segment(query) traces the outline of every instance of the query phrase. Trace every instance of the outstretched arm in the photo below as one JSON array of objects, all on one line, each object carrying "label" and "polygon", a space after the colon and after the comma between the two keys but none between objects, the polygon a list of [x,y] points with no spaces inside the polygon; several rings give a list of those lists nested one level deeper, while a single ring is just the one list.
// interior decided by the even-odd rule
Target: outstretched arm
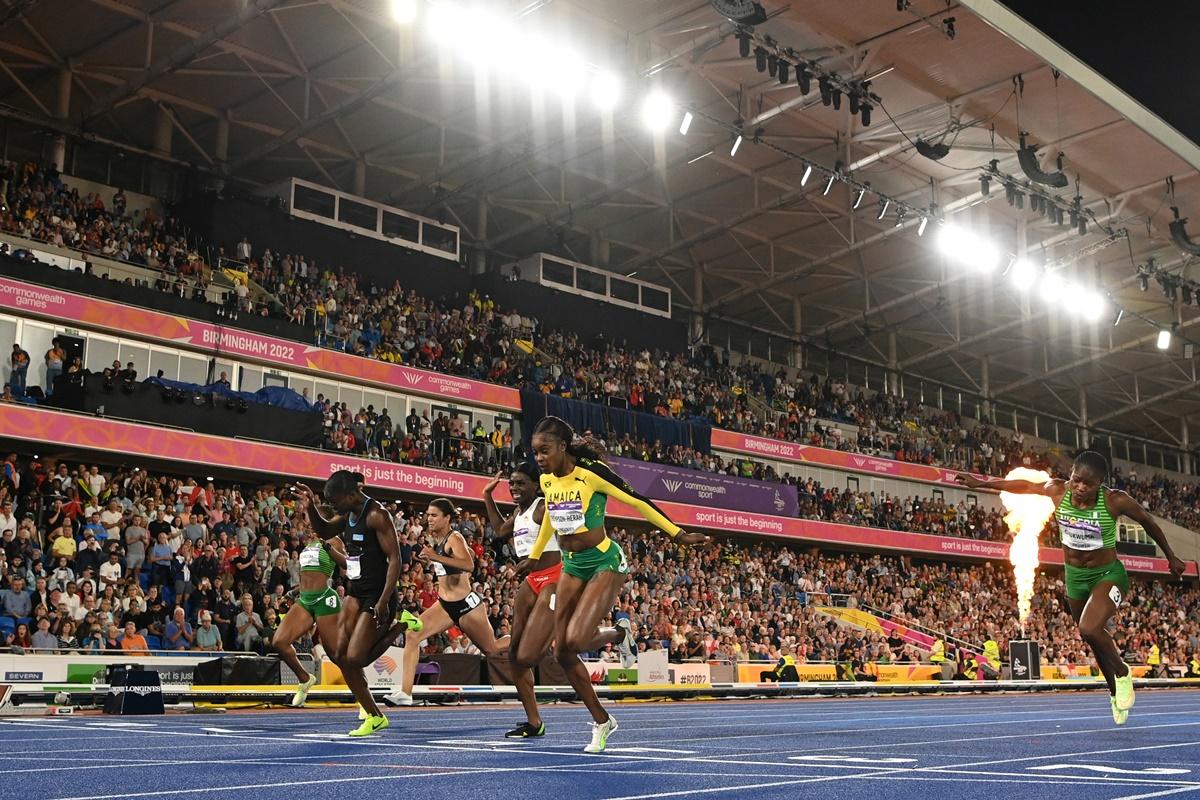
[{"label": "outstretched arm", "polygon": [[507,519],[504,518],[493,498],[493,493],[504,473],[500,472],[484,488],[483,497],[490,526],[493,530],[495,538],[502,539],[512,535],[515,515],[511,516]]},{"label": "outstretched arm", "polygon": [[1017,494],[1041,495],[1053,498],[1061,498],[1065,491],[1065,481],[1054,479],[1042,483],[1019,479],[980,479],[968,473],[960,473],[955,478],[957,482],[971,489],[983,488]]},{"label": "outstretched arm", "polygon": [[344,516],[336,515],[330,519],[326,519],[319,511],[317,498],[315,492],[307,485],[297,483],[292,490],[295,494],[306,501],[308,518],[315,532],[323,539],[327,540],[339,534],[344,526]]},{"label": "outstretched arm", "polygon": [[1115,516],[1126,516],[1142,526],[1159,547],[1167,558],[1172,577],[1179,578],[1183,573],[1186,567],[1185,563],[1175,555],[1163,531],[1154,518],[1126,492],[1117,490],[1110,490],[1106,494],[1110,511]]}]

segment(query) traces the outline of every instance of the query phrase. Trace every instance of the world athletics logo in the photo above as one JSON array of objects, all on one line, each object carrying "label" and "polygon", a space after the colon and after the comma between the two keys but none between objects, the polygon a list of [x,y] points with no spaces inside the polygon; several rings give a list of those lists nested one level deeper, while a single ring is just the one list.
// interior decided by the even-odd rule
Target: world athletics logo
[{"label": "world athletics logo", "polygon": [[377,674],[381,675],[393,672],[397,669],[397,662],[390,656],[384,655],[373,663],[373,667]]}]

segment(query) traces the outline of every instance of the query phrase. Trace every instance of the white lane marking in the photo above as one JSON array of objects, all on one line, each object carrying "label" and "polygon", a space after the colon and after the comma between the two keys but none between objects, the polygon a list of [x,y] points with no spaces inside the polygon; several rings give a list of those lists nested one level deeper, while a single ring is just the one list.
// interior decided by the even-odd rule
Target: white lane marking
[{"label": "white lane marking", "polygon": [[467,739],[439,739],[429,741],[430,744],[438,744],[473,747],[521,747],[523,742],[514,739],[477,740]]},{"label": "white lane marking", "polygon": [[646,753],[665,753],[689,755],[694,755],[698,751],[690,750],[683,750],[653,747],[619,746],[606,748],[606,752]]},{"label": "white lane marking", "polygon": [[202,727],[201,730],[207,732],[217,734],[252,734],[263,733],[263,730],[247,729],[236,729],[216,727]]},{"label": "white lane marking", "polygon": [[[849,764],[888,764],[915,763],[918,759],[891,757],[861,757],[838,755],[799,755],[789,757],[789,760],[813,762],[837,762]],[[822,764],[817,766],[835,766],[835,764]]]},{"label": "white lane marking", "polygon": [[1200,787],[1182,787],[1178,788],[1143,794],[1125,796],[1113,799],[1116,800],[1142,800],[1187,792],[1197,791]]},{"label": "white lane marking", "polygon": [[1129,769],[1105,765],[1073,764],[1049,764],[1027,768],[1031,770],[1044,771],[1081,770],[1113,774],[1144,775],[1179,775],[1191,773],[1189,769],[1162,767],[1154,767],[1143,769]]}]

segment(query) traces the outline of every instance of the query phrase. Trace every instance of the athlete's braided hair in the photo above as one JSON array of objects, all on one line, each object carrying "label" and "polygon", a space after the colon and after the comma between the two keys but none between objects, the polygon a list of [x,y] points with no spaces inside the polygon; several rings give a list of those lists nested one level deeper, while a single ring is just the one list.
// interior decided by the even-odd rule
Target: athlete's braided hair
[{"label": "athlete's braided hair", "polygon": [[1074,460],[1073,466],[1077,468],[1086,468],[1091,470],[1100,476],[1102,480],[1106,479],[1109,474],[1109,463],[1107,458],[1102,454],[1096,451],[1090,450],[1086,450],[1079,453]]},{"label": "athlete's braided hair", "polygon": [[533,429],[533,435],[541,433],[553,435],[566,443],[567,452],[578,460],[602,461],[606,449],[604,444],[592,436],[580,437],[566,421],[556,416],[547,416],[538,422]]}]

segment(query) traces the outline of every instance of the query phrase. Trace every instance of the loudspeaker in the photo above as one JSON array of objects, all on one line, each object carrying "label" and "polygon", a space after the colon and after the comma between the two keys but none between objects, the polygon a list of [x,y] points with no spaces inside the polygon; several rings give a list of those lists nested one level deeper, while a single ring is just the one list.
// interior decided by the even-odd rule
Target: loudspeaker
[{"label": "loudspeaker", "polygon": [[1009,659],[1011,667],[1011,680],[1040,680],[1040,654],[1038,642],[1031,640],[1011,640],[1009,644]]}]

